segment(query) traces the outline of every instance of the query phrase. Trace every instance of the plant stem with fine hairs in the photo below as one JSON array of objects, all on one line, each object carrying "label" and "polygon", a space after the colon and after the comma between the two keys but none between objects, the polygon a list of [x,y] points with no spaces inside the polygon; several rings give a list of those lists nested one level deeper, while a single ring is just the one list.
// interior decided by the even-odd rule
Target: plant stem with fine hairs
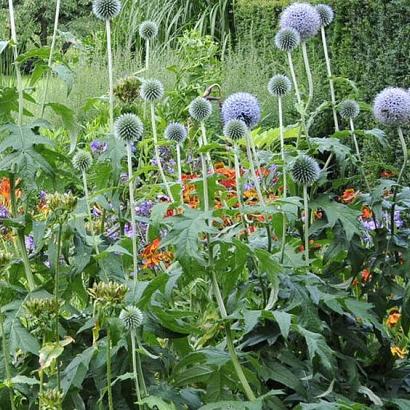
[{"label": "plant stem with fine hairs", "polygon": [[248,131],[246,134],[246,143],[247,155],[250,167],[252,178],[253,178],[259,201],[261,206],[265,207],[265,202],[262,194],[260,185],[256,173],[251,150],[251,143],[249,133]]},{"label": "plant stem with fine hairs", "polygon": [[335,95],[334,82],[332,77],[332,73],[326,38],[325,29],[323,25],[321,29],[321,34],[324,53],[326,63],[326,67],[329,81],[329,84],[331,99],[333,116],[335,129],[336,132],[339,131],[339,126],[337,114],[336,109],[336,99]]},{"label": "plant stem with fine hairs", "polygon": [[108,69],[109,83],[109,110],[110,130],[112,130],[114,122],[114,105],[113,82],[113,66],[112,57],[111,34],[111,24],[109,18],[106,21],[106,26],[107,48]]},{"label": "plant stem with fine hairs", "polygon": [[88,215],[90,227],[90,231],[93,238],[93,243],[96,254],[97,255],[99,255],[99,250],[95,237],[94,226],[93,226],[91,210],[91,205],[89,196],[89,192],[88,188],[86,175],[85,171],[82,171],[82,176],[84,193],[85,197]]},{"label": "plant stem with fine hairs", "polygon": [[300,92],[299,87],[296,76],[294,66],[292,57],[291,52],[288,52],[288,63],[294,88],[297,101],[297,102],[300,107],[302,106],[302,102]]},{"label": "plant stem with fine hairs", "polygon": [[106,364],[107,368],[106,372],[107,380],[107,388],[108,400],[109,410],[114,410],[112,392],[111,381],[112,377],[111,360],[111,333],[110,328],[108,323],[107,326],[107,341]]},{"label": "plant stem with fine hairs", "polygon": [[45,83],[45,87],[41,106],[41,118],[43,118],[45,109],[45,106],[48,89],[49,81],[51,73],[52,61],[56,40],[58,27],[60,8],[61,0],[57,0],[56,3],[56,7],[54,25],[52,40],[51,44],[49,57],[48,62],[48,70]]},{"label": "plant stem with fine hairs", "polygon": [[360,169],[368,191],[370,192],[370,186],[368,181],[364,170],[359,147],[355,131],[354,123],[352,118],[350,118],[350,127],[355,147],[356,153],[357,156],[360,163]]},{"label": "plant stem with fine hairs", "polygon": [[9,0],[9,14],[10,22],[11,38],[13,42],[13,49],[14,63],[16,74],[17,87],[18,95],[18,117],[17,123],[20,127],[22,124],[24,109],[24,95],[22,78],[20,70],[20,64],[18,61],[17,37],[16,30],[14,11],[13,0]]},{"label": "plant stem with fine hairs", "polygon": [[183,194],[183,187],[182,174],[181,155],[181,145],[178,143],[177,142],[176,148],[177,158],[178,178],[178,182],[180,186],[180,197],[181,205],[185,204],[184,203]]},{"label": "plant stem with fine hairs", "polygon": [[[208,143],[205,125],[204,122],[201,122],[200,128],[201,126],[202,141],[203,145],[208,145]],[[208,165],[209,166],[212,173],[213,175],[215,172],[214,167],[211,158],[209,150],[206,154]]]},{"label": "plant stem with fine hairs", "polygon": [[[278,96],[279,126],[280,136],[281,152],[281,156],[283,165],[282,169],[283,181],[283,198],[286,199],[287,197],[287,177],[286,162],[284,140],[283,117],[282,97]],[[281,263],[283,263],[286,241],[287,221],[285,213],[283,213],[282,230],[282,239],[280,255],[280,259]]]},{"label": "plant stem with fine hairs", "polygon": [[307,112],[310,105],[312,101],[314,92],[313,79],[311,70],[307,51],[306,42],[302,42],[302,51],[305,68],[308,82],[308,99],[306,103],[305,110]]},{"label": "plant stem with fine hairs", "polygon": [[309,266],[309,216],[308,199],[308,195],[307,186],[305,183],[303,186],[304,213],[304,248],[305,260],[306,266]]},{"label": "plant stem with fine hairs", "polygon": [[136,352],[136,339],[135,330],[131,330],[130,334],[131,340],[132,355],[133,375],[134,377],[136,394],[138,402],[142,401],[141,400],[141,395],[138,377],[137,367]]},{"label": "plant stem with fine hairs", "polygon": [[151,108],[151,122],[154,144],[154,148],[157,165],[159,169],[162,180],[167,192],[167,194],[172,202],[174,202],[174,199],[168,183],[162,166],[159,151],[157,133],[156,125],[155,112],[155,108],[153,103],[150,104]]}]

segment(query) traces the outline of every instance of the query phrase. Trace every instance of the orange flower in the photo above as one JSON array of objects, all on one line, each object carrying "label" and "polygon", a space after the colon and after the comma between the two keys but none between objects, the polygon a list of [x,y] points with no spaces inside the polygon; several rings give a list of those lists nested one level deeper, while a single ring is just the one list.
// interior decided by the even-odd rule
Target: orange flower
[{"label": "orange flower", "polygon": [[397,325],[401,317],[401,316],[400,312],[396,309],[392,309],[394,310],[391,310],[388,317],[386,321],[386,324],[391,328]]},{"label": "orange flower", "polygon": [[407,356],[408,352],[409,351],[405,348],[401,348],[397,346],[392,346],[390,349],[393,356],[398,358],[403,359]]},{"label": "orange flower", "polygon": [[243,192],[243,196],[245,197],[245,200],[250,201],[256,201],[257,199],[257,191],[254,189],[250,189]]},{"label": "orange flower", "polygon": [[268,169],[262,167],[262,168],[259,169],[259,167],[256,171],[256,175],[258,176],[262,176],[261,175],[265,177],[269,175],[269,173],[270,173]]},{"label": "orange flower", "polygon": [[373,214],[372,210],[369,207],[365,206],[362,209],[362,213],[361,215],[363,219],[368,219],[372,218]]},{"label": "orange flower", "polygon": [[342,202],[346,204],[351,204],[356,199],[359,192],[360,191],[356,191],[352,188],[349,188],[344,191],[341,198]]},{"label": "orange flower", "polygon": [[226,188],[235,188],[236,186],[236,179],[235,170],[224,166],[219,166],[221,167],[216,167],[215,172],[220,175],[224,176],[226,178],[219,180],[220,184],[224,186]]},{"label": "orange flower", "polygon": [[381,177],[384,178],[389,178],[393,176],[394,175],[393,172],[392,172],[388,170],[383,170],[380,174]]},{"label": "orange flower", "polygon": [[366,283],[367,282],[371,279],[371,273],[367,268],[365,269],[361,272],[361,276],[362,282]]},{"label": "orange flower", "polygon": [[151,269],[163,262],[168,266],[171,261],[173,256],[171,252],[160,252],[158,249],[160,245],[160,240],[161,239],[157,238],[150,244],[146,246],[141,254],[142,259],[144,264],[143,267]]},{"label": "orange flower", "polygon": [[[9,178],[3,177],[0,181],[0,203],[6,206],[9,206],[11,198],[10,182]],[[15,195],[16,193],[16,198],[18,198],[22,195],[20,190],[16,190]]]}]

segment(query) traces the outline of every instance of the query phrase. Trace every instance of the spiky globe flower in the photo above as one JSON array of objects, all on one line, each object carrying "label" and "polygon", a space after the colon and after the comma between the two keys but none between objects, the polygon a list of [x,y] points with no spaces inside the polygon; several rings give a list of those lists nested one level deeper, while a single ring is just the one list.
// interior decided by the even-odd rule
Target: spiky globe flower
[{"label": "spiky globe flower", "polygon": [[321,26],[321,19],[319,14],[315,7],[307,3],[293,3],[284,10],[280,18],[280,26],[282,29],[291,27],[299,33],[302,41],[305,41],[317,34]]},{"label": "spiky globe flower", "polygon": [[237,119],[232,119],[227,122],[224,127],[223,131],[224,135],[234,140],[237,140],[245,137],[249,131],[248,127],[247,126],[244,121]]},{"label": "spiky globe flower", "polygon": [[224,102],[222,108],[222,118],[224,124],[233,119],[239,119],[245,122],[246,125],[250,128],[254,127],[260,120],[261,116],[261,112],[259,103],[256,97],[251,94],[244,92],[238,92],[228,97]]},{"label": "spiky globe flower", "polygon": [[114,124],[114,133],[115,137],[129,143],[133,141],[137,141],[141,139],[144,131],[144,127],[142,122],[139,117],[134,114],[130,113],[126,113],[119,116],[116,120]]},{"label": "spiky globe flower", "polygon": [[356,118],[359,114],[360,113],[360,109],[359,105],[356,101],[352,100],[345,100],[340,103],[339,108],[339,112],[342,118],[347,119],[352,119]]},{"label": "spiky globe flower", "polygon": [[309,156],[305,155],[299,155],[294,161],[291,168],[291,172],[292,178],[295,183],[302,185],[311,185],[319,179],[320,173],[320,169],[319,165],[316,160]]},{"label": "spiky globe flower", "polygon": [[142,99],[149,102],[153,102],[162,98],[164,94],[164,87],[161,81],[154,79],[147,79],[149,80],[144,80],[141,86],[140,93]]},{"label": "spiky globe flower", "polygon": [[377,120],[386,125],[397,126],[407,125],[410,121],[410,93],[404,89],[400,88],[388,87],[382,91],[376,96],[373,109],[374,115]]},{"label": "spiky globe flower", "polygon": [[149,20],[142,22],[139,28],[139,33],[141,37],[145,40],[150,40],[156,37],[158,33],[158,24],[153,21],[147,21]]},{"label": "spiky globe flower", "polygon": [[334,18],[334,12],[331,6],[330,6],[326,4],[318,4],[317,6],[316,4],[316,9],[319,14],[321,22],[321,25],[325,27],[329,25],[330,25]]},{"label": "spiky globe flower", "polygon": [[182,144],[185,140],[187,136],[187,130],[185,126],[179,123],[175,122],[174,123],[170,123],[165,130],[165,138],[169,140],[174,141],[178,144]]},{"label": "spiky globe flower", "polygon": [[82,172],[83,172],[87,171],[90,167],[92,163],[92,157],[90,153],[86,151],[82,150],[79,150],[74,156],[72,162],[74,168]]},{"label": "spiky globe flower", "polygon": [[96,17],[102,20],[110,20],[116,17],[120,13],[121,9],[121,2],[118,0],[94,0],[92,4],[92,11]]},{"label": "spiky globe flower", "polygon": [[271,95],[278,97],[282,97],[289,93],[292,87],[291,82],[288,77],[284,75],[279,74],[274,76],[270,79],[270,80],[268,84],[268,90]]},{"label": "spiky globe flower", "polygon": [[143,314],[140,309],[134,306],[130,305],[129,305],[120,312],[119,318],[122,322],[124,326],[128,331],[132,331],[135,330],[141,326],[143,322]]},{"label": "spiky globe flower", "polygon": [[190,103],[189,108],[189,113],[191,117],[195,120],[199,122],[205,121],[208,117],[209,118],[212,113],[212,104],[206,99],[202,97],[197,97]]},{"label": "spiky globe flower", "polygon": [[282,51],[287,52],[291,52],[300,45],[301,39],[300,35],[298,31],[291,27],[280,29],[275,36],[275,43],[276,47]]}]

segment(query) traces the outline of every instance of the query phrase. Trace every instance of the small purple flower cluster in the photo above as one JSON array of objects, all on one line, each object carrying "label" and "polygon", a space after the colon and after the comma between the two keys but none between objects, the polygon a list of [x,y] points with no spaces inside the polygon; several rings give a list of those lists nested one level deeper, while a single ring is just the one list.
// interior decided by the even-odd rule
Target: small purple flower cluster
[{"label": "small purple flower cluster", "polygon": [[90,143],[90,147],[93,154],[97,156],[105,152],[106,151],[108,146],[107,143],[99,140],[94,140]]},{"label": "small purple flower cluster", "polygon": [[[175,167],[176,163],[174,159],[172,158],[172,154],[171,150],[167,147],[159,147],[159,152],[161,164],[165,172],[169,174],[174,174],[175,172]],[[156,166],[158,165],[157,162],[156,158],[152,158],[151,161],[151,165]]]}]

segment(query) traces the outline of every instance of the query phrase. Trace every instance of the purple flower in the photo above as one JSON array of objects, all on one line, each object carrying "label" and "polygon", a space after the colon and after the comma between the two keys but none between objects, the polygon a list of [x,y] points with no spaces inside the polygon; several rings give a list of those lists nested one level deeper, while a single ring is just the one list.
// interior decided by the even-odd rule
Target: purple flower
[{"label": "purple flower", "polygon": [[91,212],[92,216],[97,217],[97,218],[101,216],[102,212],[101,210],[96,207],[93,207]]},{"label": "purple flower", "polygon": [[[159,153],[161,164],[163,168],[165,173],[173,174],[175,171],[175,167],[176,163],[174,159],[172,157],[172,153],[170,149],[166,147],[160,147],[159,149]],[[152,158],[151,161],[151,165],[156,166],[158,165],[157,162],[156,158]]]},{"label": "purple flower", "polygon": [[93,140],[90,145],[90,147],[93,153],[97,155],[98,155],[106,151],[108,146],[106,142],[103,142],[99,140]]},{"label": "purple flower", "polygon": [[303,42],[316,35],[320,29],[322,22],[319,14],[315,7],[307,3],[293,3],[284,10],[280,18],[280,26],[282,29],[287,28],[292,28],[299,32],[299,33]]},{"label": "purple flower", "polygon": [[31,253],[34,251],[35,247],[34,239],[32,235],[27,235],[29,236],[25,236],[25,245],[28,252]]},{"label": "purple flower", "polygon": [[382,91],[376,96],[373,109],[374,115],[377,120],[386,125],[398,126],[405,125],[410,122],[410,94],[404,89],[400,88],[388,87]]},{"label": "purple flower", "polygon": [[124,235],[130,238],[134,236],[134,233],[132,227],[130,223],[126,223],[124,227]]},{"label": "purple flower", "polygon": [[44,202],[46,201],[47,193],[44,191],[40,191],[39,196],[40,201]]},{"label": "purple flower", "polygon": [[154,204],[155,203],[151,200],[147,200],[140,202],[135,208],[135,214],[139,216],[148,218],[150,216],[152,208],[153,208]]},{"label": "purple flower", "polygon": [[0,205],[0,218],[8,218],[9,216],[9,212],[7,208],[3,205]]},{"label": "purple flower", "polygon": [[256,97],[248,93],[244,92],[238,92],[228,97],[224,102],[222,108],[222,117],[224,124],[231,120],[240,120],[244,121],[249,128],[254,127],[260,120],[261,116],[261,112],[259,103]]}]

